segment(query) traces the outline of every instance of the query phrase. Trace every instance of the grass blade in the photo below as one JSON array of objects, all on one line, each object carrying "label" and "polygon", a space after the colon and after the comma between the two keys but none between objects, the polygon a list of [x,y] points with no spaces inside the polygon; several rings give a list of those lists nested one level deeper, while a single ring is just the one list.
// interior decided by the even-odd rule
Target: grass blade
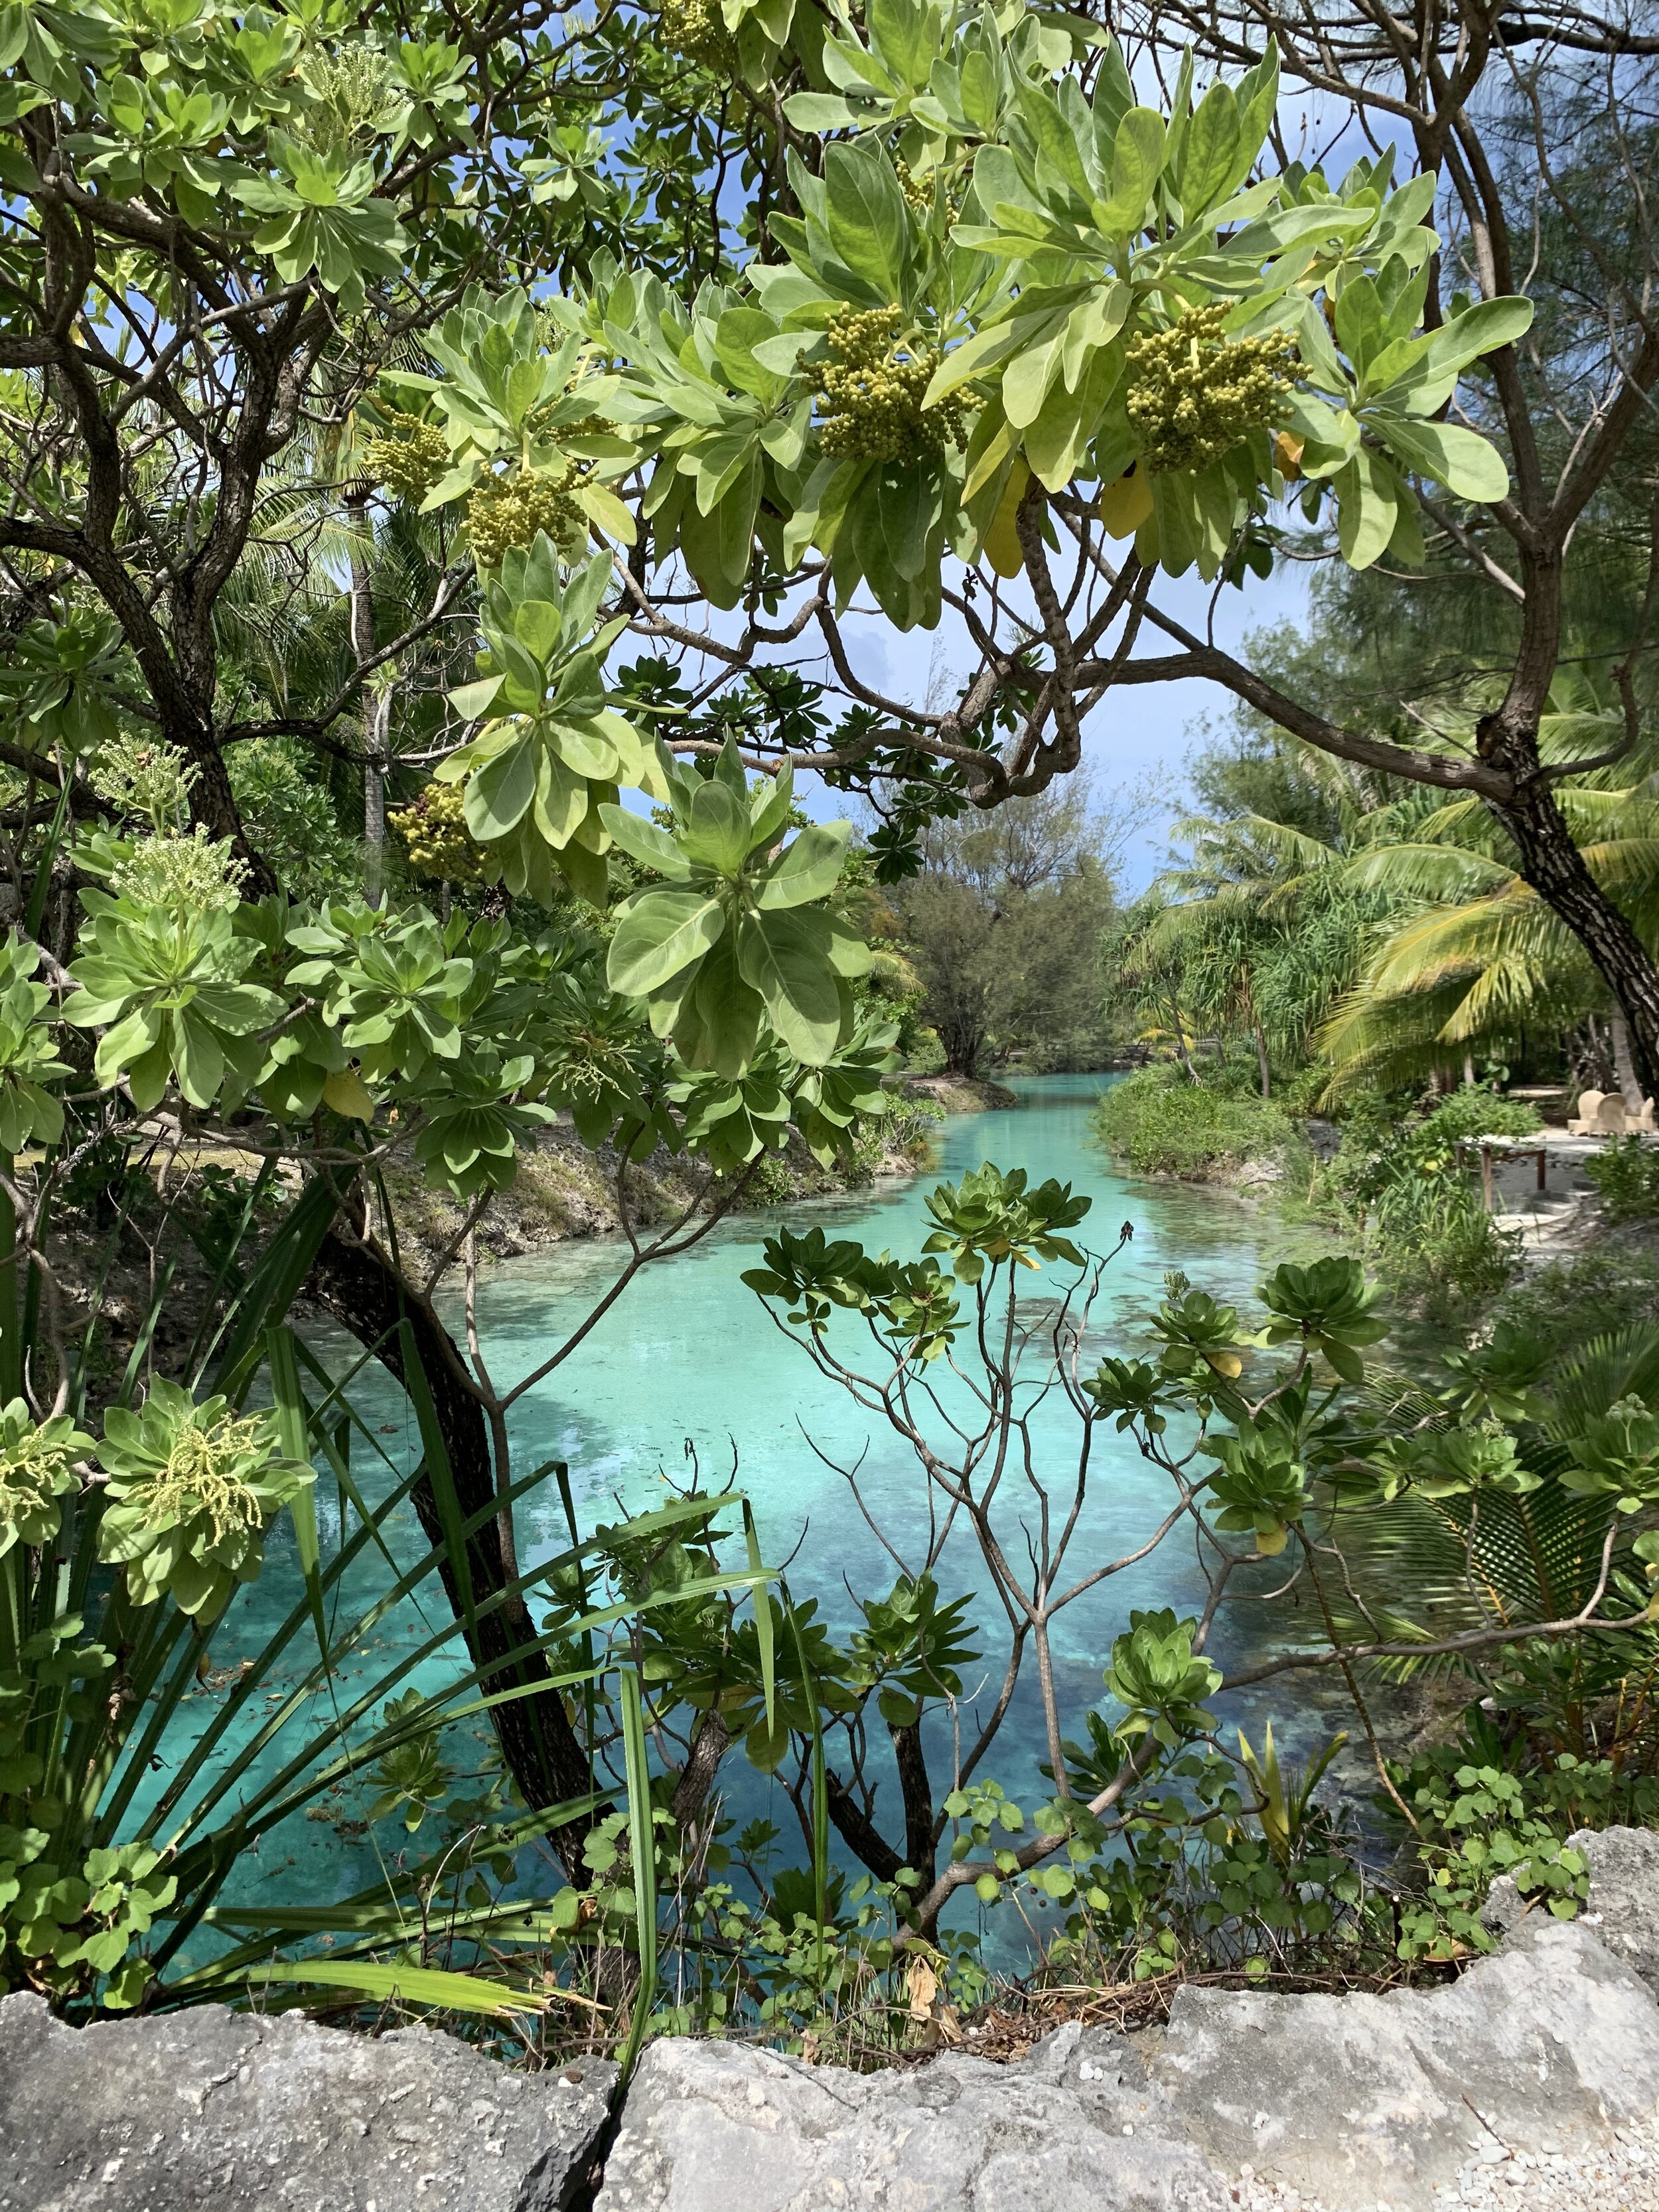
[{"label": "grass blade", "polygon": [[252,1988],[272,1983],[340,1988],[384,2002],[398,2001],[495,2017],[517,2012],[543,2013],[549,2008],[546,1996],[452,1972],[348,1960],[307,1960],[297,1962],[277,1961],[261,1968],[249,1984]]},{"label": "grass blade", "polygon": [[657,1906],[654,1856],[654,1834],[641,1687],[637,1668],[625,1666],[620,1674],[623,1739],[628,1793],[628,1807],[639,1960],[639,1978],[622,2065],[624,2083],[630,2076],[643,2044],[647,2021],[653,2008],[657,1974]]}]

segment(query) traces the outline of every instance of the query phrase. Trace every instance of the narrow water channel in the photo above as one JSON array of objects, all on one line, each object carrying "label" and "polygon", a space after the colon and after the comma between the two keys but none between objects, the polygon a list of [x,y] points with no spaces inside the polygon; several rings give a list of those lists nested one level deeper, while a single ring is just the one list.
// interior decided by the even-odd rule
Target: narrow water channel
[{"label": "narrow water channel", "polygon": [[[1218,1294],[1248,1300],[1273,1238],[1269,1221],[1222,1192],[1122,1178],[1090,1139],[1090,1112],[1109,1076],[1058,1076],[1019,1082],[1015,1109],[951,1119],[942,1127],[932,1170],[831,1202],[742,1217],[719,1227],[700,1248],[639,1278],[578,1350],[515,1408],[515,1466],[566,1461],[581,1529],[659,1504],[697,1468],[711,1487],[732,1479],[752,1503],[768,1562],[787,1562],[790,1587],[843,1637],[859,1620],[853,1594],[884,1593],[924,1541],[929,1501],[914,1455],[781,1337],[742,1278],[780,1222],[811,1223],[901,1257],[916,1256],[927,1230],[926,1193],[985,1161],[1070,1182],[1093,1202],[1078,1239],[1104,1251],[1127,1222],[1133,1239],[1112,1263],[1094,1316],[1091,1350],[1130,1352],[1146,1348],[1144,1317],[1174,1268]],[[503,1389],[563,1342],[611,1280],[626,1251],[619,1238],[565,1244],[492,1269],[480,1290],[480,1328],[493,1378]],[[395,1820],[365,1830],[366,1783],[331,1821],[292,1821],[246,1857],[231,1898],[343,1896],[374,1880],[378,1860],[405,1842]],[[1054,1656],[1062,1695],[1080,1735],[1083,1709],[1103,1698],[1102,1672],[1112,1640],[1136,1606],[1200,1607],[1204,1589],[1189,1541],[1176,1537],[1137,1567],[1099,1587],[1060,1618]],[[1096,1438],[1086,1505],[1072,1558],[1078,1572],[1144,1540],[1170,1503],[1167,1482],[1109,1427]],[[216,1644],[216,1665],[253,1647],[301,1589],[286,1522],[274,1534],[262,1583],[240,1597]],[[966,1537],[953,1536],[939,1578],[946,1594],[975,1592],[987,1700],[1000,1678],[1003,1630],[982,1563]],[[1021,1692],[988,1771],[1012,1794],[1047,1794],[1038,1768],[1043,1752],[1036,1696]],[[353,1392],[397,1466],[411,1462],[416,1438],[403,1398],[370,1368]],[[1077,1460],[1077,1419],[1056,1396],[1034,1431],[1042,1471],[1066,1488]],[[552,1482],[518,1511],[525,1565],[565,1547],[563,1515]],[[353,1692],[355,1668],[380,1666],[388,1649],[428,1632],[412,1607],[391,1612],[339,1680],[342,1702]],[[1291,1626],[1249,1605],[1225,1617],[1213,1650],[1224,1665]],[[727,1784],[738,1813],[760,1811],[769,1789],[734,1758]],[[1246,1725],[1273,1714],[1285,1739],[1289,1691],[1240,1707]],[[1291,1743],[1322,1721],[1302,1687]],[[352,1593],[361,1602],[386,1565],[372,1558]],[[412,1513],[398,1551],[416,1552]],[[863,1510],[843,1471],[856,1468]],[[325,1480],[318,1498],[328,1542]]]}]

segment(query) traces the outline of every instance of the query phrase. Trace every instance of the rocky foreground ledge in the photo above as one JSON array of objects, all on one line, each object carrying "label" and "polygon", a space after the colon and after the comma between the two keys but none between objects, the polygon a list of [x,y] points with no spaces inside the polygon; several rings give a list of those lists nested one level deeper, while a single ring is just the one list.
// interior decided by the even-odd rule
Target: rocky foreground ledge
[{"label": "rocky foreground ledge", "polygon": [[1618,1830],[1573,1838],[1592,1868],[1588,1911],[1567,1923],[1498,1899],[1504,1948],[1444,1987],[1344,1997],[1182,1990],[1166,2027],[1134,2035],[1068,2025],[1010,2067],[952,2052],[922,2067],[860,2075],[726,2043],[665,2039],[648,2047],[611,2137],[616,2068],[594,2060],[538,2076],[514,2074],[440,2033],[413,2028],[370,2040],[283,2014],[264,2019],[216,2008],[69,2030],[30,1995],[0,2001],[0,2212],[1434,2212],[1462,2203],[1524,2212],[1659,2212],[1659,1834]]}]

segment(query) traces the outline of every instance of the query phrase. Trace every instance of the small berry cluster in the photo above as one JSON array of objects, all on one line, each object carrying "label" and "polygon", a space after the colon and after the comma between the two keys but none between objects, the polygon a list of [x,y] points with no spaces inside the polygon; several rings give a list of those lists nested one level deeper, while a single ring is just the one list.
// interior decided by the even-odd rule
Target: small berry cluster
[{"label": "small berry cluster", "polygon": [[924,413],[921,402],[941,358],[939,349],[900,343],[902,313],[896,307],[862,312],[845,306],[835,312],[827,333],[833,361],[821,369],[817,391],[823,403],[821,449],[827,457],[914,462],[938,456],[948,442],[960,444],[974,402],[959,392]]},{"label": "small berry cluster", "polygon": [[1233,450],[1253,431],[1271,425],[1279,398],[1291,381],[1295,341],[1284,331],[1257,338],[1230,340],[1221,331],[1230,308],[1221,304],[1189,311],[1168,329],[1135,339],[1125,351],[1130,380],[1126,402],[1130,419],[1141,441],[1143,458],[1150,472],[1199,471]]},{"label": "small berry cluster", "polygon": [[391,812],[388,818],[404,844],[410,867],[419,875],[458,884],[479,883],[484,879],[483,852],[465,826],[463,790],[459,785],[428,784],[408,807]]},{"label": "small berry cluster", "polygon": [[726,30],[718,0],[659,0],[659,18],[664,45],[671,51],[721,72],[732,55],[732,43]]},{"label": "small berry cluster", "polygon": [[912,212],[919,221],[926,222],[932,213],[933,204],[933,182],[932,177],[917,179],[904,159],[896,158],[893,164],[896,176],[902,193]]},{"label": "small berry cluster", "polygon": [[521,469],[509,475],[483,477],[473,489],[467,503],[467,529],[475,560],[480,568],[496,568],[510,547],[528,548],[543,532],[561,549],[580,550],[586,537],[586,520],[570,492],[584,472],[574,461],[560,473]]},{"label": "small berry cluster", "polygon": [[365,471],[374,482],[385,485],[405,500],[422,501],[446,471],[451,463],[448,447],[439,428],[414,416],[397,412],[391,416],[398,434],[394,436],[375,436],[366,441],[362,456]]}]

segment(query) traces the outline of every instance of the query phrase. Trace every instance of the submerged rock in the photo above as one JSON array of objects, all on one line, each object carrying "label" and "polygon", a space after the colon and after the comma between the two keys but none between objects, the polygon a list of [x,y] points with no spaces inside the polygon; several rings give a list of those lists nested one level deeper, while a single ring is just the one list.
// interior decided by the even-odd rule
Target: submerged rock
[{"label": "submerged rock", "polygon": [[53,2019],[40,1997],[21,1993],[0,2000],[0,2212],[562,2212],[586,2182],[591,2152],[605,2124],[616,2066],[596,2059],[541,2075],[518,2074],[442,2033],[411,2027],[376,2039],[320,2027],[293,2013],[263,2017],[216,2006],[73,2029]]}]

